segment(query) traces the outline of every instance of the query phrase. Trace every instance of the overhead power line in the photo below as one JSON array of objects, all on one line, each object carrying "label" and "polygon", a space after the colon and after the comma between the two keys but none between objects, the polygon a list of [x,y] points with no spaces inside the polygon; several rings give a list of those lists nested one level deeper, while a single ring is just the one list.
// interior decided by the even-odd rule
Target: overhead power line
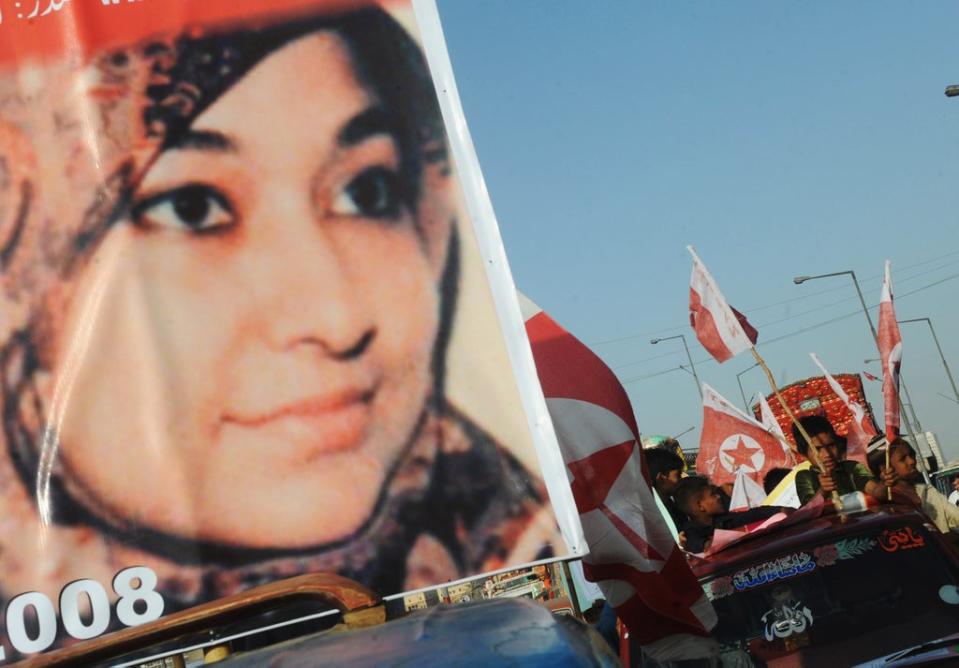
[{"label": "overhead power line", "polygon": [[[651,330],[633,333],[588,343],[591,347],[602,346],[669,333],[681,331],[687,328],[689,324],[683,324]],[[953,265],[952,262],[902,278],[903,274],[907,273],[912,269],[930,264],[939,260],[959,255],[959,249],[901,267],[897,269],[898,283],[903,283],[923,275],[934,272]],[[771,308],[805,300],[821,295],[848,289],[848,286],[838,285],[833,287],[811,292],[760,306],[744,309],[743,313],[750,314]],[[862,277],[862,281],[871,281],[881,278],[882,274],[878,273]],[[855,299],[854,295],[829,304],[831,305]],[[760,326],[767,326],[786,320],[782,319]],[[633,363],[628,363],[620,366],[626,366]]]},{"label": "overhead power line", "polygon": [[[770,345],[849,318],[862,315],[862,309],[853,311],[807,326],[780,336],[758,343],[756,348],[764,348]],[[895,295],[895,299],[899,300],[955,279],[959,278],[959,272],[907,292]],[[624,385],[648,379],[681,370],[680,366],[620,381]],[[697,365],[715,361],[710,356],[694,361]],[[878,303],[867,307],[871,309],[878,308]]]},{"label": "overhead power line", "polygon": [[[838,305],[857,300],[856,294],[841,299],[818,305],[817,307],[798,312],[773,321],[757,324],[757,329],[763,330],[776,325]],[[674,350],[665,353],[611,366],[613,370],[634,366],[665,357],[678,355],[682,352]],[[929,274],[955,265],[955,262],[950,262],[905,278],[898,278],[896,282],[898,285],[912,281]],[[685,329],[689,326],[683,326],[678,329]]]}]

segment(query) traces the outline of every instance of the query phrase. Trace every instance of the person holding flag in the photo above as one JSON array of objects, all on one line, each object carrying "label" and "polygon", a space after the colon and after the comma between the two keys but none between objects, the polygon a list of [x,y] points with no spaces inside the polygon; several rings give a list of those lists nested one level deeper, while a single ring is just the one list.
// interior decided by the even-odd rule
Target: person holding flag
[{"label": "person holding flag", "polygon": [[[900,435],[900,418],[899,377],[902,358],[902,341],[894,308],[890,272],[891,262],[886,260],[879,309],[879,320],[878,343],[882,367],[884,411],[887,442],[891,442]],[[889,459],[887,455],[886,465],[889,466]]]},{"label": "person holding flag", "polygon": [[[918,506],[932,522],[941,533],[959,532],[959,509],[933,485],[926,484],[916,466],[917,460],[916,452],[910,444],[898,437],[887,446],[891,466],[887,470],[896,475],[896,481],[893,488],[901,499]],[[871,470],[878,475],[882,474],[885,455],[882,451],[877,450],[869,455]]]},{"label": "person holding flag", "polygon": [[794,425],[793,434],[800,454],[807,457],[814,451],[818,463],[796,474],[795,483],[800,502],[804,505],[820,493],[828,498],[834,491],[840,496],[857,492],[862,492],[878,500],[887,497],[889,488],[895,483],[895,475],[887,471],[883,471],[882,482],[878,481],[862,463],[843,459],[844,444],[827,418],[820,415],[810,415],[799,418],[798,427]]},{"label": "person holding flag", "polygon": [[[808,442],[810,438],[779,392],[771,371],[754,346],[759,336],[757,330],[750,325],[744,316],[729,305],[715,281],[691,245],[686,247],[693,259],[693,265],[690,283],[690,296],[689,307],[691,324],[699,341],[720,364],[748,349],[763,371],[781,406],[793,423],[794,427]],[[817,450],[812,448],[809,456],[814,465],[820,465]],[[833,490],[833,502],[839,504],[839,495]]]},{"label": "person holding flag", "polygon": [[834,377],[828,371],[815,353],[810,353],[810,357],[824,375],[831,388],[851,414],[851,419],[848,420],[848,428],[846,438],[848,459],[856,460],[862,463],[867,463],[866,456],[866,449],[869,443],[878,435],[875,426],[863,407],[853,400]]},{"label": "person holding flag", "polygon": [[[882,369],[882,390],[884,409],[885,435],[887,443],[891,443],[901,436],[900,425],[903,420],[911,431],[907,416],[899,414],[902,407],[899,391],[903,347],[902,340],[894,307],[894,298],[891,283],[891,263],[888,259],[885,263],[879,308],[879,325],[877,341]],[[920,456],[917,461],[926,484],[932,484],[924,458]],[[885,468],[889,469],[891,465],[888,446],[886,449]]]}]

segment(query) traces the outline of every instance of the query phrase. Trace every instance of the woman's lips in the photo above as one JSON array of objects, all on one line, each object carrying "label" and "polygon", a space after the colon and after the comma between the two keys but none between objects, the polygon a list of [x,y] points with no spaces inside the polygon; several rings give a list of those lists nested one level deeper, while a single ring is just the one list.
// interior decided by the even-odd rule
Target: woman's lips
[{"label": "woman's lips", "polygon": [[377,390],[373,389],[352,389],[320,395],[316,395],[293,401],[259,413],[229,413],[222,418],[225,425],[234,425],[250,431],[267,440],[279,440],[301,448],[303,453],[326,454],[348,450],[358,447],[363,440],[371,420],[371,405]]}]

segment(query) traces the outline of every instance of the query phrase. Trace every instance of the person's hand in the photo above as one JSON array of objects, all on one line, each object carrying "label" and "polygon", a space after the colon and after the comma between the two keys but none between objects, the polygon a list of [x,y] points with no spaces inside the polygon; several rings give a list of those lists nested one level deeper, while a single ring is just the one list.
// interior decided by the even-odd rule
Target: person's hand
[{"label": "person's hand", "polygon": [[888,488],[893,488],[899,480],[899,477],[892,468],[886,467],[881,470],[880,474],[880,478],[883,485]]},{"label": "person's hand", "polygon": [[681,549],[685,550],[687,543],[687,538],[685,532],[678,532],[678,542]]},{"label": "person's hand", "polygon": [[[837,491],[837,488],[832,473],[832,469],[826,469],[829,471],[821,473],[819,478],[820,482],[820,485],[823,496],[827,497],[831,496],[832,492]],[[823,462],[823,463],[825,467],[825,462]]]}]

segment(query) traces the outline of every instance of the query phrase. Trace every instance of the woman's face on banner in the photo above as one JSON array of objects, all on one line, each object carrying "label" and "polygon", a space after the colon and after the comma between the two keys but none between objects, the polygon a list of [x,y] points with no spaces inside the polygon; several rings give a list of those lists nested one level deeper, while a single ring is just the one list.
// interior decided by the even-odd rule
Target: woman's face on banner
[{"label": "woman's face on banner", "polygon": [[390,470],[415,431],[432,386],[431,361],[438,325],[438,269],[404,196],[398,144],[383,113],[354,70],[347,47],[335,33],[321,32],[296,40],[266,58],[195,119],[189,131],[161,153],[138,186],[128,219],[116,225],[93,255],[55,341],[56,371],[48,400],[51,426],[58,432],[65,475],[80,500],[115,520],[192,538],[256,547],[303,547],[346,538],[368,519]]}]

